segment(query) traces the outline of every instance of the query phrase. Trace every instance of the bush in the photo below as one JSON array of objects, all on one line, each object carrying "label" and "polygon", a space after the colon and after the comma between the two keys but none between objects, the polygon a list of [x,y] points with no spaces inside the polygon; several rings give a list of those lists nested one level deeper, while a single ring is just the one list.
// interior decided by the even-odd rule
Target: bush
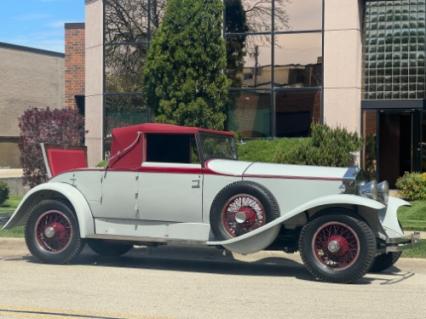
[{"label": "bush", "polygon": [[406,199],[411,201],[418,200],[422,200],[426,199],[426,173],[417,173],[413,172],[413,173],[406,172],[403,176],[398,179],[395,186],[399,189],[401,196]]},{"label": "bush", "polygon": [[21,132],[20,140],[21,163],[24,173],[24,184],[33,187],[47,180],[46,172],[40,147],[40,143],[51,144],[65,146],[82,146],[84,137],[84,119],[77,111],[65,109],[46,109],[30,108],[19,119],[19,125]]},{"label": "bush", "polygon": [[287,153],[292,151],[296,147],[302,143],[307,143],[308,138],[280,138],[278,139],[268,139],[270,140],[263,139],[247,141],[243,144],[238,144],[238,155],[240,160],[246,161],[269,162],[274,163],[278,153]]},{"label": "bush", "polygon": [[311,138],[306,140],[289,152],[282,151],[276,154],[275,161],[279,163],[306,165],[314,165],[325,166],[344,167],[354,165],[354,157],[353,153],[359,151],[362,146],[362,139],[355,133],[351,133],[343,128],[331,128],[325,125],[317,124],[312,124],[311,129]]},{"label": "bush", "polygon": [[7,184],[3,182],[0,182],[0,205],[2,205],[5,201],[9,199],[9,188]]}]

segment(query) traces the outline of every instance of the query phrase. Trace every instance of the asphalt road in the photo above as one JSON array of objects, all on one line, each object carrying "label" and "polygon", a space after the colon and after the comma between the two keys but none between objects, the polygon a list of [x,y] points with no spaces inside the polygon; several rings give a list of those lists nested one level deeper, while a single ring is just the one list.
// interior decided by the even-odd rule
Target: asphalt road
[{"label": "asphalt road", "polygon": [[156,248],[139,248],[118,259],[101,258],[86,250],[74,265],[60,266],[40,264],[28,255],[22,240],[4,240],[0,241],[0,318],[224,318],[375,318],[426,318],[426,260],[402,259],[395,268],[384,274],[370,274],[357,285],[338,285],[314,281],[301,264],[298,256],[267,252],[235,259],[230,256],[222,256],[221,251],[213,249],[175,248],[166,247]]}]

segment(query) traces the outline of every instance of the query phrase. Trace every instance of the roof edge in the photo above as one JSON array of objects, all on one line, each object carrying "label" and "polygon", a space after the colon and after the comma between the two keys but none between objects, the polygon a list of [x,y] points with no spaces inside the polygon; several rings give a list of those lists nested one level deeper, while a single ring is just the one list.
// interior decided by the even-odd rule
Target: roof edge
[{"label": "roof edge", "polygon": [[65,24],[65,29],[84,29],[85,27],[85,23],[81,22],[77,22],[79,23],[65,23],[64,26]]},{"label": "roof edge", "polygon": [[13,50],[24,51],[32,53],[40,54],[45,55],[56,57],[65,58],[65,54],[60,52],[52,51],[41,49],[35,48],[19,45],[8,43],[0,42],[0,48],[12,49]]}]

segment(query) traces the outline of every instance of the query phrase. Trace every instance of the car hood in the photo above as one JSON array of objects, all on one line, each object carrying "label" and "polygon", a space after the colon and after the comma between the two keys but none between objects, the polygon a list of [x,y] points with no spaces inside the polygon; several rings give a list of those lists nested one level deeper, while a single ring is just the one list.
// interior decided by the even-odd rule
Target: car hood
[{"label": "car hood", "polygon": [[312,166],[296,165],[280,164],[258,163],[254,163],[247,168],[248,169],[244,172],[244,176],[259,177],[267,177],[271,178],[276,177],[284,177],[306,179],[323,179],[332,180],[355,179],[358,169],[354,167],[348,168],[327,167],[319,166]]},{"label": "car hood", "polygon": [[357,167],[342,168],[334,167],[314,166],[279,164],[252,162],[226,160],[212,160],[208,162],[207,167],[212,171],[218,174],[231,175],[249,177],[281,178],[314,179],[336,180],[351,179],[355,179],[358,172],[359,171]]}]

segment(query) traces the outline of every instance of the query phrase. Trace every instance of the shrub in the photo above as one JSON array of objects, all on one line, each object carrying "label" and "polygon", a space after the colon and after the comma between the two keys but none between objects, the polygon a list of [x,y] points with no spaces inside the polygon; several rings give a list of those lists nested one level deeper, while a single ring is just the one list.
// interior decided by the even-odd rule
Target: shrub
[{"label": "shrub", "polygon": [[362,146],[362,139],[355,133],[351,133],[343,128],[331,128],[325,125],[317,124],[312,124],[311,129],[311,138],[300,144],[289,152],[282,151],[276,154],[275,161],[280,163],[327,166],[344,167],[354,165],[354,157],[353,153],[360,150]]},{"label": "shrub", "polygon": [[406,172],[403,176],[398,179],[395,186],[399,189],[401,196],[406,199],[411,201],[416,200],[421,200],[426,199],[426,173],[417,173],[413,172],[413,173]]},{"label": "shrub", "polygon": [[185,125],[219,129],[223,129],[225,118],[225,107],[228,95],[229,81],[225,75],[226,63],[226,53],[225,42],[222,36],[223,28],[223,4],[221,0],[168,0],[165,14],[160,26],[155,33],[147,55],[147,59],[144,74],[144,82],[146,97],[146,104],[155,109],[156,121],[160,122]]},{"label": "shrub", "polygon": [[83,144],[84,134],[84,119],[77,111],[65,109],[48,109],[30,108],[19,119],[19,125],[21,133],[20,149],[21,153],[21,163],[24,173],[24,184],[33,187],[47,180],[40,144],[41,143],[51,144],[65,146],[79,146]]},{"label": "shrub", "polygon": [[0,205],[2,205],[5,201],[9,199],[9,188],[7,184],[3,182],[0,182]]}]

